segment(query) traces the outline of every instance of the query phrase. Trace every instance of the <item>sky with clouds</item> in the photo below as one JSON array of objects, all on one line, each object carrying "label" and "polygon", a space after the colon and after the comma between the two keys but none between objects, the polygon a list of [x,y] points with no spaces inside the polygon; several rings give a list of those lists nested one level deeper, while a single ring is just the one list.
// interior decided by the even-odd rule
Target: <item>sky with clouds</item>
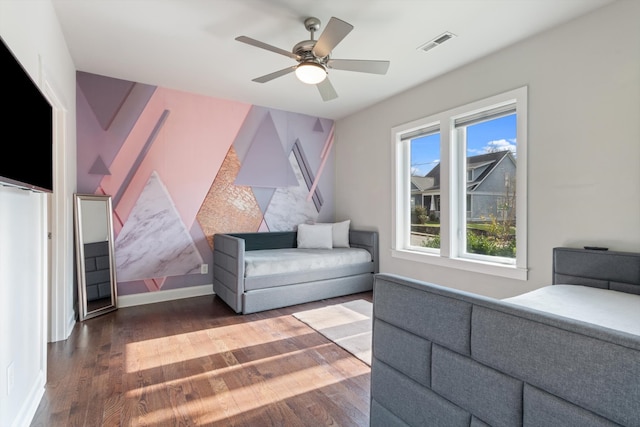
[{"label": "sky with clouds", "polygon": [[[473,156],[498,151],[511,150],[514,155],[516,154],[516,115],[512,114],[504,117],[468,126],[467,131],[467,156]],[[420,176],[424,176],[440,162],[440,138],[438,134],[413,139],[411,143],[411,158],[412,174]]]}]

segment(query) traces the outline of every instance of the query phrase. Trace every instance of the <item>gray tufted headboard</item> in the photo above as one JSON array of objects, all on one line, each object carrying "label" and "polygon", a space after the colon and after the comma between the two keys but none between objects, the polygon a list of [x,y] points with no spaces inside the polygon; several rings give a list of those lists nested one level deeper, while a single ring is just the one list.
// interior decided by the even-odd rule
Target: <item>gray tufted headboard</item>
[{"label": "gray tufted headboard", "polygon": [[613,290],[640,295],[640,254],[635,253],[558,247],[553,249],[553,284],[573,284]]}]

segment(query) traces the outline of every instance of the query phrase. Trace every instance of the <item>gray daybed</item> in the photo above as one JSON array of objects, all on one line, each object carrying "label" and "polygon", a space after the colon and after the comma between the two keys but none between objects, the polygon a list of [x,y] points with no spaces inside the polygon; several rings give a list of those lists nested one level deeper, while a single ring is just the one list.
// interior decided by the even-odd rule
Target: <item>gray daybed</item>
[{"label": "gray daybed", "polygon": [[[297,249],[297,231],[214,234],[213,285],[214,293],[236,312],[245,314],[334,297],[373,290],[373,275],[378,272],[378,235],[376,231],[349,230],[349,248],[323,249]],[[308,256],[317,258],[298,267],[293,267],[293,258],[301,258],[294,262],[303,261]],[[250,255],[261,253],[262,265],[257,265],[248,259]],[[351,261],[343,261],[345,256],[355,255]],[[342,254],[342,258],[331,258],[337,254]]]},{"label": "gray daybed", "polygon": [[[377,274],[374,283],[370,426],[553,426],[640,426],[640,295],[640,254],[555,247],[553,251],[553,283],[549,287],[552,313],[544,311],[542,302],[549,297],[534,290],[534,297],[520,297],[498,300],[389,274]],[[586,320],[591,313],[601,317],[594,324]],[[617,300],[605,310],[610,296]],[[553,293],[558,293],[562,299],[553,300]],[[585,295],[596,294],[595,300]]]}]

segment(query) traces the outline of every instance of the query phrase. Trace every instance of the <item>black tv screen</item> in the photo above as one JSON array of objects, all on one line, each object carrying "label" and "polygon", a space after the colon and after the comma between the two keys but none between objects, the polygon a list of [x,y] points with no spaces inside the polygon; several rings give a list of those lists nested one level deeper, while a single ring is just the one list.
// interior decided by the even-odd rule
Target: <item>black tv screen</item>
[{"label": "black tv screen", "polygon": [[53,113],[51,105],[2,39],[0,37],[0,70],[2,70],[0,78],[3,83],[2,100],[2,110],[0,116],[0,129],[2,129],[2,152],[0,156],[0,184],[15,186],[41,192],[53,192],[53,149],[52,145]]}]

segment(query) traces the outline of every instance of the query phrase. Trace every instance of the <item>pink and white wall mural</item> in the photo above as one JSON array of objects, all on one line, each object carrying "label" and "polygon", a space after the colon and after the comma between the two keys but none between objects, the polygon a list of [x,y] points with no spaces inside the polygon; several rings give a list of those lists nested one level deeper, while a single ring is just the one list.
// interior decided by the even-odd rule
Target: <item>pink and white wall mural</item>
[{"label": "pink and white wall mural", "polygon": [[334,163],[332,158],[333,120],[326,119],[193,94],[86,73],[77,72],[77,180],[78,194],[111,194],[114,211],[114,228],[118,294],[126,295],[203,285],[212,283],[211,273],[201,274],[201,264],[208,264],[211,270],[213,255],[213,237],[215,233],[295,230],[299,223],[333,222]]}]

